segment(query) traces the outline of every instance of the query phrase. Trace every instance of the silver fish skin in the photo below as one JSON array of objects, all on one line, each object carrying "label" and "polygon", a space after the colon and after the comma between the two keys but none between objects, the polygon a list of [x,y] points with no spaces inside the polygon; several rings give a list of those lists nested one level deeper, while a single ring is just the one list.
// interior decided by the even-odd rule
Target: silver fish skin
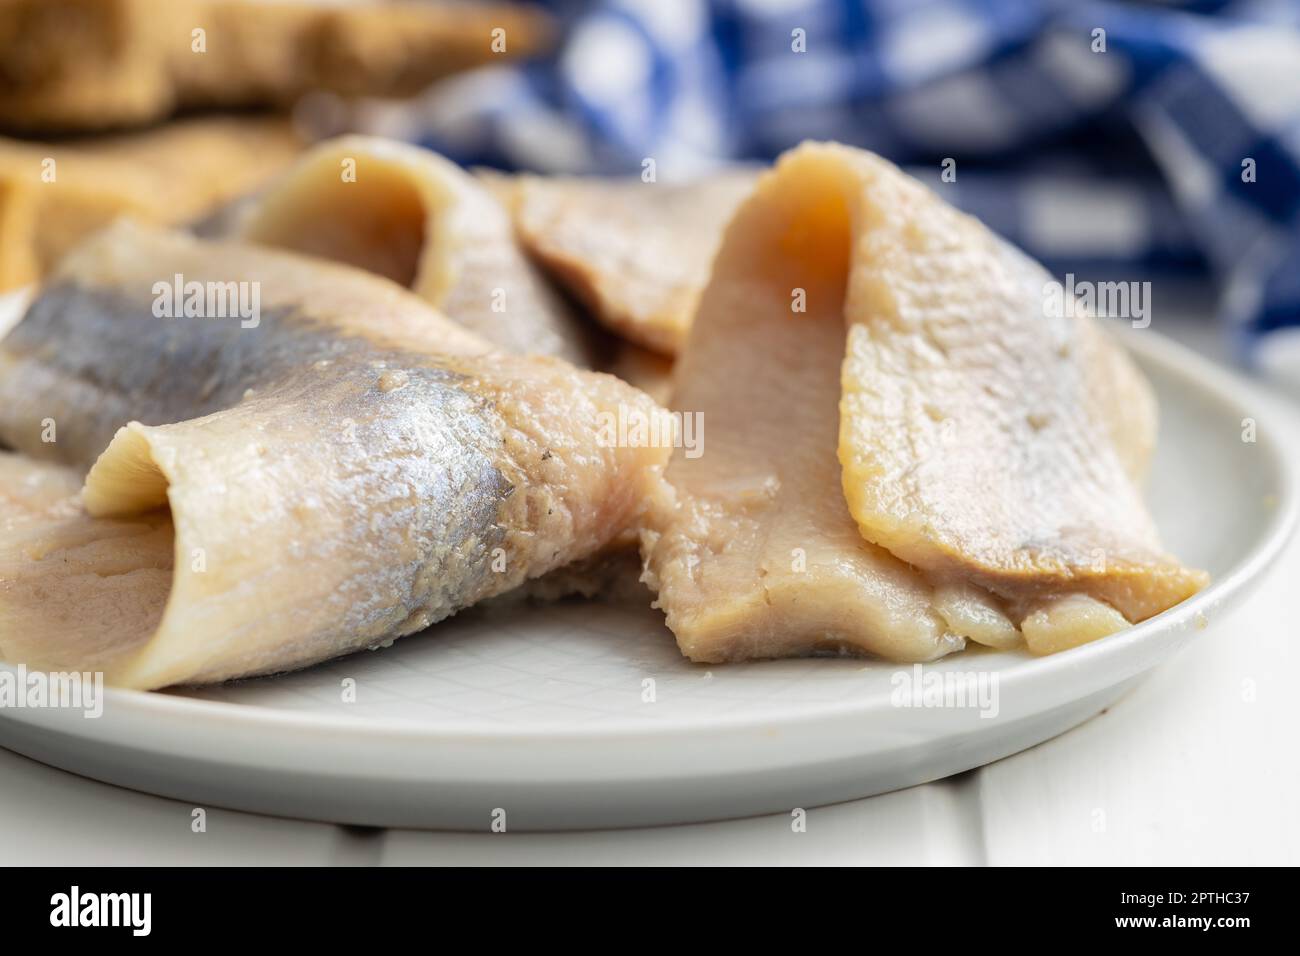
[{"label": "silver fish skin", "polygon": [[[669,449],[604,441],[604,423],[630,413],[649,416],[661,411],[646,395],[611,376],[582,371],[557,358],[502,355],[386,281],[291,256],[132,227],[97,240],[112,246],[112,256],[87,257],[33,303],[15,344],[5,341],[0,395],[25,400],[0,404],[0,432],[24,451],[42,451],[29,426],[40,408],[59,408],[58,458],[90,467],[77,513],[51,513],[44,524],[24,521],[20,537],[0,537],[0,659],[42,668],[100,669],[114,685],[149,688],[276,673],[386,643],[622,541],[658,488]],[[156,318],[136,281],[143,261],[155,272],[204,276],[256,275],[270,304],[256,329],[218,320]],[[91,630],[67,626],[68,608],[96,607],[103,625]],[[70,338],[71,350],[41,345],[52,329]],[[101,455],[94,449],[101,437],[114,431]],[[339,306],[351,298],[369,312]]]}]

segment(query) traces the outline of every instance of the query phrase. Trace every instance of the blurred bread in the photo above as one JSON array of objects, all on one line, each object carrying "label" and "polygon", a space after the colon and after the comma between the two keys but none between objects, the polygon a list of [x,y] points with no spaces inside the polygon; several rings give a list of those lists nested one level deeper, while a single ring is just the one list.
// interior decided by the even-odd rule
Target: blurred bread
[{"label": "blurred bread", "polygon": [[152,223],[175,224],[191,222],[218,206],[258,187],[291,162],[303,146],[287,120],[278,118],[220,117],[186,120],[138,133],[43,143],[0,138],[0,292],[38,280],[78,239],[124,214]]},{"label": "blurred bread", "polygon": [[76,131],[151,123],[187,108],[286,106],[313,89],[346,95],[401,96],[413,94],[440,77],[502,57],[533,53],[547,42],[550,23],[541,13],[510,4],[295,0],[0,0],[0,126],[23,132]]}]

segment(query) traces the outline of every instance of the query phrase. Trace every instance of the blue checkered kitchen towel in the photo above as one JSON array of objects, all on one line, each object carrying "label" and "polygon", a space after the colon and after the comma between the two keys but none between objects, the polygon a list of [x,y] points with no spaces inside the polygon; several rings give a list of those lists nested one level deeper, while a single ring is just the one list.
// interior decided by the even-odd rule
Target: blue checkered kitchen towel
[{"label": "blue checkered kitchen towel", "polygon": [[[1221,291],[1220,306],[1246,359],[1273,364],[1270,354],[1287,354],[1283,367],[1300,377],[1300,189],[1300,2],[1105,3],[1082,0],[549,0],[564,25],[563,43],[548,60],[471,75],[442,92],[421,116],[417,138],[465,162],[549,171],[637,172],[644,157],[655,157],[660,178],[684,177],[733,159],[768,159],[804,138],[833,139],[870,148],[908,167],[1058,272],[1094,270],[1118,279],[1172,272],[1209,273]],[[956,181],[940,182],[943,160],[955,159]]]}]

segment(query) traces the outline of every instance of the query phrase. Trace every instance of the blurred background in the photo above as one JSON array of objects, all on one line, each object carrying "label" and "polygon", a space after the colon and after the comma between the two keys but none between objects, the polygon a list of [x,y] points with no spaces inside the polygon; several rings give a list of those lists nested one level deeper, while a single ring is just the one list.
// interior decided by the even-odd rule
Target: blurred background
[{"label": "blurred background", "polygon": [[[1040,0],[553,0],[514,3],[310,2],[300,0],[0,0],[0,291],[33,282],[80,234],[122,211],[164,222],[193,221],[262,184],[312,139],[352,129],[420,142],[467,165],[553,173],[640,174],[648,158],[662,181],[687,180],[730,162],[767,160],[806,138],[839,140],[879,151],[1034,255],[1060,276],[1152,283],[1152,327],[1300,395],[1300,0],[1129,2]],[[60,196],[38,187],[50,157],[62,159]]]}]

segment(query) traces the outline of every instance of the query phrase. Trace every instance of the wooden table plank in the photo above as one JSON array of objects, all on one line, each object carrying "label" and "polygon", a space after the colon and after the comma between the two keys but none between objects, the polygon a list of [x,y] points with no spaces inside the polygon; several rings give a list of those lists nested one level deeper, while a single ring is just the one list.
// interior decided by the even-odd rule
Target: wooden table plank
[{"label": "wooden table plank", "polygon": [[565,862],[598,865],[685,866],[698,865],[968,865],[982,862],[979,834],[973,823],[977,817],[973,790],[960,778],[876,797],[807,811],[805,832],[794,832],[790,814],[681,826],[629,830],[558,833],[452,833],[393,830],[385,833],[382,863],[389,865],[552,865]]},{"label": "wooden table plank", "polygon": [[980,770],[977,783],[990,862],[997,864],[1295,864],[1300,861],[1300,824],[1294,811],[1300,802],[1300,746],[1297,742],[1295,674],[1300,666],[1300,642],[1294,609],[1300,578],[1300,540],[1292,544],[1259,588],[1235,611],[1214,622],[1185,649],[1104,714],[1061,737]]},{"label": "wooden table plank", "polygon": [[371,854],[361,851],[350,832],[330,825],[272,818],[212,808],[206,809],[206,832],[192,832],[194,806],[85,779],[0,748],[0,865],[231,865],[255,863],[290,865],[372,862]]}]

